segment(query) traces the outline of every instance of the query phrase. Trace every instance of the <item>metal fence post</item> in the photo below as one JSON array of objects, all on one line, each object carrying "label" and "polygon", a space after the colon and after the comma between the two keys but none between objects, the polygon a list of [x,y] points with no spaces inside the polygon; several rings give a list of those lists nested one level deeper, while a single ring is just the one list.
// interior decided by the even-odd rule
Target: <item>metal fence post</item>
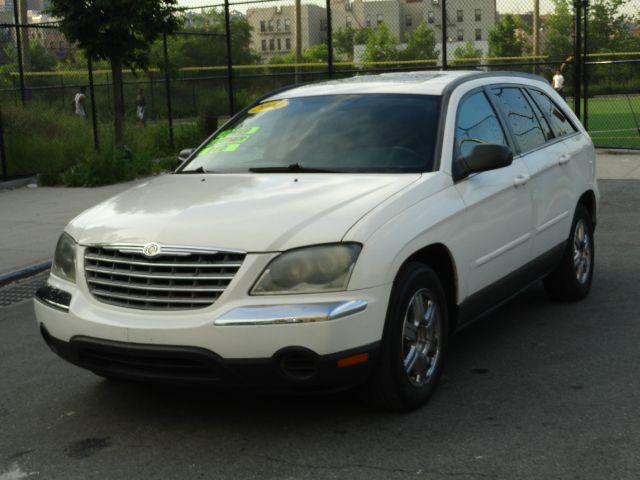
[{"label": "metal fence post", "polygon": [[174,146],[174,140],[173,123],[172,114],[171,93],[170,84],[169,65],[168,52],[167,39],[167,35],[163,34],[164,65],[165,69],[165,83],[166,89],[167,109],[169,132],[169,140],[171,148],[175,147]]},{"label": "metal fence post", "polygon": [[224,5],[225,24],[226,44],[227,66],[227,77],[229,101],[229,105],[230,117],[235,113],[235,98],[233,78],[232,42],[230,22],[229,1],[225,0]]},{"label": "metal fence post", "polygon": [[333,47],[332,24],[331,4],[331,0],[326,0],[327,22],[327,37],[328,59],[327,57],[328,65],[328,73],[329,79],[333,77],[334,70]]},{"label": "metal fence post", "polygon": [[582,37],[581,30],[582,22],[581,18],[582,6],[582,0],[574,0],[575,19],[574,28],[574,107],[574,111],[577,117],[581,120],[581,84],[582,80],[581,69],[581,62],[582,58],[581,47]]},{"label": "metal fence post", "polygon": [[2,120],[2,111],[0,105],[0,159],[2,166],[2,180],[7,182],[8,178],[8,171],[6,159],[6,153],[4,143],[4,136]]},{"label": "metal fence post", "polygon": [[583,120],[583,124],[586,130],[588,127],[588,104],[589,102],[588,97],[589,75],[589,68],[587,63],[588,59],[587,54],[588,56],[588,8],[589,4],[588,0],[583,0],[584,16],[584,23],[583,36],[584,40],[583,51],[583,78],[584,82],[583,91],[584,105]]},{"label": "metal fence post", "polygon": [[26,94],[24,73],[22,51],[22,46],[19,14],[18,9],[18,4],[17,0],[14,0],[13,2],[16,37],[17,59],[18,64],[20,84],[21,97],[23,105],[26,104]]},{"label": "metal fence post", "polygon": [[441,27],[442,41],[442,70],[447,70],[448,66],[447,65],[447,17],[446,0],[441,0],[441,9],[442,23]]},{"label": "metal fence post", "polygon": [[92,60],[90,56],[88,58],[88,71],[91,106],[92,122],[94,141],[94,146],[96,150],[99,150],[99,142],[97,122],[97,117],[94,85],[93,72]]}]

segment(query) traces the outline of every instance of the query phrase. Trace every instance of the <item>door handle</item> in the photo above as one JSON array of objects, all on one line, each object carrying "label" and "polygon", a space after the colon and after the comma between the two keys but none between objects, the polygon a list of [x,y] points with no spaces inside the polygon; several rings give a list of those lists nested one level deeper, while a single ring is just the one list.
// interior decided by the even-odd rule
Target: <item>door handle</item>
[{"label": "door handle", "polygon": [[524,185],[530,180],[530,176],[526,174],[521,174],[516,177],[513,181],[513,186],[518,187]]},{"label": "door handle", "polygon": [[571,159],[571,155],[567,154],[564,154],[559,157],[558,162],[559,165],[563,165],[567,163]]}]

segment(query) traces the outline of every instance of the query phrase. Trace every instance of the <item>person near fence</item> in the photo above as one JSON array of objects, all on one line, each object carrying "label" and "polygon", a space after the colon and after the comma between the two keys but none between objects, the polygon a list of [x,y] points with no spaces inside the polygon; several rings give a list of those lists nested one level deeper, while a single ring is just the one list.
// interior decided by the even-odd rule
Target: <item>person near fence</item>
[{"label": "person near fence", "polygon": [[564,77],[562,74],[560,69],[556,69],[556,71],[552,79],[552,86],[560,96],[564,97],[563,92],[565,81]]},{"label": "person near fence", "polygon": [[86,117],[86,112],[85,105],[86,97],[85,93],[87,89],[83,86],[84,87],[80,87],[80,91],[75,95],[73,103],[75,110],[75,114],[84,120]]},{"label": "person near fence", "polygon": [[146,127],[146,120],[145,111],[146,101],[143,88],[139,88],[136,98],[136,115],[141,126]]}]

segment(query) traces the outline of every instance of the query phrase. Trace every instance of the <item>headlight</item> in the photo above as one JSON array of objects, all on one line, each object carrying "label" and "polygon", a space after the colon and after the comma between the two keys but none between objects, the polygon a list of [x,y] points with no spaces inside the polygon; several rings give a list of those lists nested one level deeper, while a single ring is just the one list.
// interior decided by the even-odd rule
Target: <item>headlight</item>
[{"label": "headlight", "polygon": [[76,243],[70,235],[63,233],[58,240],[51,269],[51,272],[55,275],[70,282],[75,283],[76,279],[75,259],[76,255]]},{"label": "headlight", "polygon": [[285,252],[273,260],[261,275],[250,293],[254,295],[281,294],[293,294],[326,292],[346,290],[351,273],[361,249],[361,245],[355,244],[335,244],[310,247]]}]

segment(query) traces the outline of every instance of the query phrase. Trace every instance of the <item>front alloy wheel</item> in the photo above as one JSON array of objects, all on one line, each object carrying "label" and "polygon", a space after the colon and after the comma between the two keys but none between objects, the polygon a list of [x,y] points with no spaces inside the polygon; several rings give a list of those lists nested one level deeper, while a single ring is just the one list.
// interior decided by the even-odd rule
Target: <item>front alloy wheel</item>
[{"label": "front alloy wheel", "polygon": [[394,283],[389,304],[378,366],[370,382],[370,392],[377,403],[387,409],[395,411],[406,411],[419,407],[427,401],[434,391],[442,371],[447,349],[448,331],[448,311],[445,293],[441,281],[433,269],[424,264],[409,262],[401,269]]},{"label": "front alloy wheel", "polygon": [[433,376],[441,356],[441,324],[438,317],[439,313],[437,306],[430,292],[426,289],[422,289],[415,293],[410,301],[405,314],[402,341],[403,361],[405,372],[411,384],[416,387],[422,387],[428,383]]}]

